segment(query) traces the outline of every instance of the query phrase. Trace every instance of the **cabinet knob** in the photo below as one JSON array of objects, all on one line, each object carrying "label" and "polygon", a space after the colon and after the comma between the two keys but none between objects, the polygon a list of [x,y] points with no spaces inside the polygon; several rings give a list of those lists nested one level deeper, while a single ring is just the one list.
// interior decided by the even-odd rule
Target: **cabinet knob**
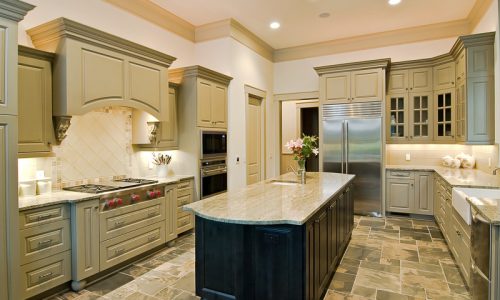
[{"label": "cabinet knob", "polygon": [[412,187],[415,185],[412,183],[409,185]]},{"label": "cabinet knob", "polygon": [[412,88],[409,89],[412,90]]}]

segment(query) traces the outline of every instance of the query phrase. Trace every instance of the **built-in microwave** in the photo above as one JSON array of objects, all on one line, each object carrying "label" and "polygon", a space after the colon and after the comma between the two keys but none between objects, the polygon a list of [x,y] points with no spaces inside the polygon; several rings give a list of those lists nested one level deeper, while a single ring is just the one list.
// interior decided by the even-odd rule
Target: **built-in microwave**
[{"label": "built-in microwave", "polygon": [[201,158],[204,159],[216,157],[226,157],[227,153],[227,131],[201,131]]}]

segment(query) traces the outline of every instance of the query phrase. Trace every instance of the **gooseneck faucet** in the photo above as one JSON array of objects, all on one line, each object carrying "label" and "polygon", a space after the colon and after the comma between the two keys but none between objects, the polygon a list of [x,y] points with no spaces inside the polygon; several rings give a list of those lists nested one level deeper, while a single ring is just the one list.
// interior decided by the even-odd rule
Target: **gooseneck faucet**
[{"label": "gooseneck faucet", "polygon": [[290,165],[288,165],[288,170],[293,172],[296,176],[300,178],[300,183],[302,184],[306,184],[306,174],[305,170],[303,171],[298,171],[295,169]]}]

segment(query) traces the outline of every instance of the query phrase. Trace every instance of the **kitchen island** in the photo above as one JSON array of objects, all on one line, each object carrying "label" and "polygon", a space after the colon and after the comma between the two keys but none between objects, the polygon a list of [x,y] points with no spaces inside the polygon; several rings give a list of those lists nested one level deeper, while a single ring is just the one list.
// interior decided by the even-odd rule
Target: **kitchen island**
[{"label": "kitchen island", "polygon": [[185,210],[193,211],[196,216],[196,294],[204,299],[321,299],[324,294],[349,241],[353,227],[352,175],[329,173],[311,173],[307,174],[307,184],[298,184],[296,175],[290,173],[184,206]]}]

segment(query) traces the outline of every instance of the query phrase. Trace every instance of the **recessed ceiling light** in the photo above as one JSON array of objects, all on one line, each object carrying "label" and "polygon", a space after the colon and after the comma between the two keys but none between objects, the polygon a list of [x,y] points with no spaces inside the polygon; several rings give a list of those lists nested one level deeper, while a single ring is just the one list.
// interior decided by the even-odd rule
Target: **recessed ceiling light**
[{"label": "recessed ceiling light", "polygon": [[280,23],[276,21],[270,23],[270,28],[273,29],[278,29],[280,27]]},{"label": "recessed ceiling light", "polygon": [[400,3],[402,1],[400,0],[388,0],[388,3],[391,5],[396,5]]},{"label": "recessed ceiling light", "polygon": [[318,17],[322,18],[326,18],[330,17],[331,14],[327,12],[324,12],[318,15],[320,16]]}]

